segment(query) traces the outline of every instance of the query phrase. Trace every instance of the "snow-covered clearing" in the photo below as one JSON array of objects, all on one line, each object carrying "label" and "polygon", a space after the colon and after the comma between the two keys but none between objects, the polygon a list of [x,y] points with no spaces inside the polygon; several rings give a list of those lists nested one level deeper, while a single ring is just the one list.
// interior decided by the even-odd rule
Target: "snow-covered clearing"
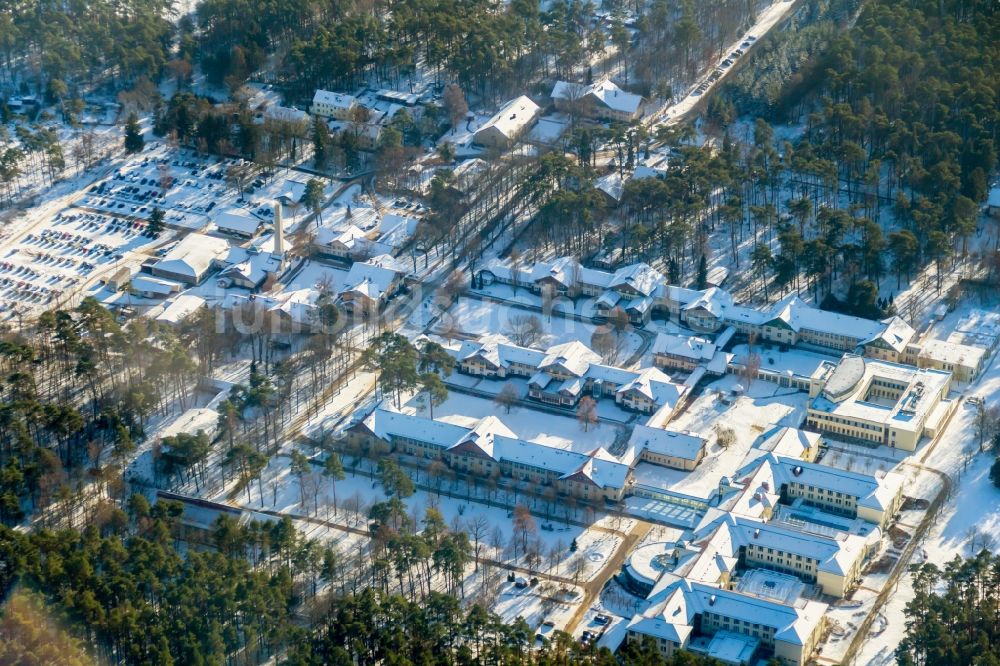
[{"label": "snow-covered clearing", "polygon": [[[349,460],[345,460],[346,478],[333,484],[317,471],[304,477],[304,485],[290,471],[287,458],[278,456],[272,459],[263,473],[260,485],[255,481],[235,499],[248,509],[262,509],[300,516],[310,516],[355,530],[366,528],[368,511],[372,505],[387,499],[381,483],[355,470]],[[621,533],[635,525],[629,519],[607,519],[596,521],[589,528],[568,524],[536,514],[534,532],[529,535],[528,542],[536,542],[543,559],[540,572],[568,577],[578,571],[581,583],[593,577],[622,544]],[[428,507],[438,508],[448,526],[469,532],[471,542],[478,530],[480,543],[502,550],[504,560],[522,565],[523,555],[520,536],[516,535],[510,510],[500,507],[490,506],[463,498],[419,490],[404,501],[415,524],[419,527]],[[337,498],[338,512],[333,512],[334,490]],[[570,552],[575,539],[578,550]]]}]

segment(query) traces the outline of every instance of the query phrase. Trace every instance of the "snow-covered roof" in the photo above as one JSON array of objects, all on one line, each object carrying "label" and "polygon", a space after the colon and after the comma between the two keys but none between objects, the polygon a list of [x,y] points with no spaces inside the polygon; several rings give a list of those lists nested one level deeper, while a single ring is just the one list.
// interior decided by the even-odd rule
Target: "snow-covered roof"
[{"label": "snow-covered roof", "polygon": [[635,391],[658,405],[676,405],[686,388],[673,382],[670,377],[657,368],[645,368],[631,381],[618,389],[618,394],[624,394],[631,391]]},{"label": "snow-covered roof", "polygon": [[494,129],[509,140],[514,140],[523,129],[535,119],[541,109],[526,96],[522,95],[508,102],[475,133],[477,137],[482,133],[490,129]]},{"label": "snow-covered roof", "polygon": [[955,366],[979,367],[988,352],[982,347],[960,344],[942,340],[932,339],[922,343],[919,356]]},{"label": "snow-covered roof", "polygon": [[847,496],[857,498],[857,505],[886,511],[892,504],[894,499],[901,491],[904,478],[899,473],[888,471],[880,471],[873,474],[849,471],[834,467],[805,461],[797,458],[778,456],[768,453],[738,471],[737,478],[751,479],[758,478],[758,472],[764,465],[772,480],[768,485],[774,493],[779,492],[781,484],[795,482],[813,487],[842,493]]},{"label": "snow-covered roof", "polygon": [[628,443],[628,451],[634,451],[637,456],[644,450],[654,454],[689,460],[697,460],[703,452],[706,440],[695,434],[638,424],[634,427]]},{"label": "snow-covered roof", "polygon": [[499,418],[491,415],[479,421],[471,428],[399,412],[379,406],[364,421],[365,426],[378,438],[389,441],[396,437],[405,437],[444,449],[460,447],[464,450],[471,444],[496,461],[523,465],[557,475],[562,479],[592,483],[601,488],[623,488],[630,472],[628,467],[600,448],[586,454],[548,446],[518,438]]},{"label": "snow-covered roof", "polygon": [[219,213],[214,220],[215,225],[219,230],[248,235],[252,235],[256,233],[262,221],[245,208],[235,207],[231,207]]},{"label": "snow-covered roof", "polygon": [[687,632],[693,625],[696,615],[708,612],[751,624],[760,624],[774,629],[774,640],[803,646],[823,619],[829,604],[801,598],[791,605],[702,583],[679,579],[664,591],[664,600],[650,607],[643,615],[652,618],[658,618]]},{"label": "snow-covered roof", "polygon": [[694,336],[690,336],[659,333],[652,346],[652,354],[658,354],[686,358],[696,362],[710,361],[716,351],[716,345],[708,340]]},{"label": "snow-covered roof", "polygon": [[908,344],[913,338],[915,334],[915,330],[906,322],[898,316],[894,316],[883,321],[884,327],[881,331],[872,338],[864,342],[864,344],[881,343],[881,345],[889,347],[898,353],[903,352]]},{"label": "snow-covered roof", "polygon": [[344,93],[340,93],[317,89],[314,95],[313,104],[324,104],[335,108],[348,109],[357,104],[357,100],[354,96]]},{"label": "snow-covered roof", "polygon": [[190,233],[154,264],[153,268],[157,270],[187,277],[193,280],[199,279],[212,265],[215,260],[220,258],[229,250],[229,242],[224,239],[213,237],[198,233]]},{"label": "snow-covered roof", "polygon": [[310,116],[305,112],[294,107],[287,107],[279,105],[271,105],[266,108],[264,112],[264,117],[280,122],[307,122]]},{"label": "snow-covered roof", "polygon": [[557,81],[551,93],[553,99],[573,100],[587,97],[604,106],[615,111],[633,115],[638,111],[642,103],[642,97],[631,93],[625,92],[609,79],[604,79],[588,85],[562,81]]},{"label": "snow-covered roof", "polygon": [[130,281],[132,291],[145,293],[163,297],[167,296],[180,290],[181,285],[175,282],[158,278],[148,275],[144,275],[140,274],[133,277]]},{"label": "snow-covered roof", "polygon": [[1000,207],[1000,187],[995,187],[990,190],[988,197],[987,205],[991,207]]},{"label": "snow-covered roof", "polygon": [[345,227],[336,229],[325,227],[321,227],[316,231],[315,242],[320,245],[331,245],[335,243],[343,246],[348,249],[352,248],[357,240],[366,238],[366,232],[353,224],[350,224]]},{"label": "snow-covered roof", "polygon": [[156,317],[156,321],[172,324],[176,324],[182,321],[199,309],[206,305],[205,299],[199,296],[190,294],[180,294],[170,302],[168,306]]},{"label": "snow-covered roof", "polygon": [[282,265],[279,257],[271,253],[260,252],[247,254],[244,249],[245,257],[229,265],[219,273],[218,278],[221,282],[230,279],[237,279],[257,285],[264,281],[267,275],[278,271]]},{"label": "snow-covered roof", "polygon": [[763,434],[755,446],[760,449],[775,454],[773,455],[799,458],[805,453],[816,450],[822,440],[822,434],[786,426],[782,427],[778,426]]},{"label": "snow-covered roof", "polygon": [[528,136],[528,140],[536,143],[549,144],[555,143],[569,127],[568,117],[560,116],[547,116],[540,118],[531,131]]},{"label": "snow-covered roof", "polygon": [[596,188],[604,193],[615,202],[620,202],[623,194],[625,182],[621,175],[618,171],[613,171],[598,178],[594,184]]},{"label": "snow-covered roof", "polygon": [[710,539],[714,544],[720,535],[725,546],[732,549],[731,556],[736,557],[740,549],[752,546],[767,548],[813,560],[816,564],[817,571],[825,572],[840,576],[847,575],[855,563],[864,555],[865,539],[860,536],[841,532],[832,537],[801,531],[773,523],[731,514],[726,514],[716,523],[700,533],[695,534],[695,540]]},{"label": "snow-covered roof", "polygon": [[377,300],[389,291],[393,284],[405,270],[401,269],[392,257],[387,255],[381,255],[364,262],[355,262],[352,266],[344,280],[344,287],[340,293],[350,292],[362,294],[373,300]]},{"label": "snow-covered roof", "polygon": [[612,274],[608,284],[609,288],[620,290],[625,286],[645,296],[653,294],[656,289],[657,285],[666,281],[666,277],[645,263],[637,263],[620,268]]},{"label": "snow-covered roof", "polygon": [[[847,354],[843,357],[826,379],[822,393],[814,397],[808,406],[810,410],[892,427],[900,431],[915,432],[923,427],[925,415],[936,406],[951,380],[951,372],[925,368],[921,368]],[[900,388],[900,398],[890,405],[867,400],[867,392],[874,381],[889,382]]]},{"label": "snow-covered roof", "polygon": [[569,342],[553,346],[546,350],[546,354],[539,366],[543,370],[556,366],[563,368],[568,372],[578,377],[583,376],[591,364],[600,363],[601,356],[576,339]]},{"label": "snow-covered roof", "polygon": [[609,108],[616,111],[631,114],[635,114],[639,109],[642,103],[642,96],[624,91],[615,84],[610,79],[606,79],[595,84],[592,88],[592,92],[599,101]]}]

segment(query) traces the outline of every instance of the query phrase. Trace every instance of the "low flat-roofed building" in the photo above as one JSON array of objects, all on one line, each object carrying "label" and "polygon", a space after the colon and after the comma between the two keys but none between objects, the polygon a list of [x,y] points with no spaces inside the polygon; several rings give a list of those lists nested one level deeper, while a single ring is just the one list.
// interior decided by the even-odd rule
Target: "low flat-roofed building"
[{"label": "low flat-roofed building", "polygon": [[951,372],[958,381],[967,383],[974,381],[982,371],[988,358],[987,350],[981,347],[962,344],[940,340],[928,340],[921,343],[916,362],[920,368],[930,368]]},{"label": "low flat-roofed building", "polygon": [[227,240],[198,233],[189,233],[168,252],[151,266],[151,273],[158,277],[179,281],[189,285],[199,284],[206,276],[228,252],[230,246]]},{"label": "low flat-roofed building", "polygon": [[256,235],[262,223],[260,219],[249,211],[242,208],[234,207],[222,211],[214,220],[215,227],[220,232],[240,238],[251,238]]},{"label": "low flat-roofed building", "polygon": [[189,294],[181,294],[172,300],[169,305],[155,317],[156,321],[173,325],[177,325],[202,308],[206,307],[206,300],[200,296]]},{"label": "low flat-roofed building", "polygon": [[835,365],[830,363],[820,380],[810,392],[811,396],[807,412],[807,426],[833,436],[866,441],[910,451],[914,451],[925,432],[931,436],[935,434],[926,428],[930,415],[947,396],[951,382],[951,372],[914,367],[847,354]]},{"label": "low flat-roofed building", "polygon": [[634,456],[643,461],[662,466],[689,471],[694,470],[705,455],[706,439],[695,434],[637,424],[633,428],[623,460],[629,460]]},{"label": "low flat-roofed building", "polygon": [[179,292],[183,285],[174,280],[166,279],[159,279],[152,276],[140,274],[133,277],[129,283],[131,293],[146,298],[153,299],[166,298]]}]

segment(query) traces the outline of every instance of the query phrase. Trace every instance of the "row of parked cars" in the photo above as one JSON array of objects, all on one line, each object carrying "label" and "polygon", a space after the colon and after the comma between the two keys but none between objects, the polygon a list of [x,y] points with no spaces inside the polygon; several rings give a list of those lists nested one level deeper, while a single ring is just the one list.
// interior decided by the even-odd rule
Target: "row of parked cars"
[{"label": "row of parked cars", "polygon": [[740,47],[733,51],[701,84],[692,92],[692,96],[699,96],[706,92],[713,83],[723,76],[725,70],[732,66],[741,57],[745,54],[745,49],[749,48],[756,39],[754,35],[749,35],[740,45]]}]

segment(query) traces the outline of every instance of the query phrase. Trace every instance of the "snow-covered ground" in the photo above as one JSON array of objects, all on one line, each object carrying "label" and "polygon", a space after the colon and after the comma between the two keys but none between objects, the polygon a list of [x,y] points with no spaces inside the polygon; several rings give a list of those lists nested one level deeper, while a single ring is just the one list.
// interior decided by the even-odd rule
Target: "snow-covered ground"
[{"label": "snow-covered ground", "polygon": [[[919,449],[915,457],[926,467],[948,476],[953,484],[952,494],[917,547],[913,563],[929,561],[941,567],[956,556],[968,557],[982,548],[995,549],[1000,542],[1000,492],[989,480],[989,470],[994,460],[994,452],[980,453],[975,424],[976,410],[967,403],[959,406],[950,422],[928,455],[926,447]],[[886,666],[895,663],[894,651],[905,634],[904,611],[906,604],[913,598],[912,577],[904,572],[871,632],[853,663]],[[983,396],[987,407],[1000,407],[1000,365],[994,357],[978,382],[967,388],[965,392]],[[908,484],[906,491],[907,496],[932,498],[942,482],[934,474],[923,472]],[[964,302],[953,315],[935,325],[935,336],[945,338],[962,317],[979,304]],[[901,521],[904,529],[916,523],[905,511]],[[914,477],[912,466],[905,464],[899,469]]]},{"label": "snow-covered ground", "polygon": [[[378,481],[355,471],[349,460],[345,460],[346,478],[333,484],[317,470],[304,478],[304,483],[290,472],[287,457],[276,457],[271,460],[259,484],[255,481],[234,499],[247,509],[264,509],[292,515],[315,517],[351,529],[363,529],[367,524],[368,511],[372,505],[388,499]],[[536,514],[534,518],[535,528],[528,536],[529,543],[535,542],[543,559],[538,571],[557,576],[570,577],[578,571],[580,583],[593,577],[622,544],[622,533],[632,528],[634,522],[627,519],[616,520],[603,517],[587,528],[568,524]],[[510,510],[433,492],[418,491],[404,501],[411,518],[419,527],[428,507],[437,508],[450,528],[468,531],[473,542],[477,532],[481,544],[495,548],[505,562],[524,565],[520,534],[516,534]],[[332,511],[334,491],[337,499],[337,512]],[[575,540],[577,549],[571,553],[571,545]]]},{"label": "snow-covered ground", "polygon": [[[706,499],[715,491],[722,476],[732,476],[739,467],[756,439],[773,425],[798,426],[804,417],[808,394],[757,380],[730,406],[719,400],[719,392],[732,390],[742,379],[731,375],[708,385],[686,410],[669,424],[672,429],[692,431],[710,439],[705,458],[692,473],[684,473],[653,466],[640,466],[640,472],[643,483]],[[716,428],[732,428],[736,441],[725,450],[715,442],[714,432]]]},{"label": "snow-covered ground", "polygon": [[[440,331],[452,326],[464,334],[476,336],[498,333],[510,336],[513,323],[524,317],[537,317],[541,323],[544,330],[541,340],[533,346],[544,348],[549,346],[577,340],[589,345],[597,325],[583,322],[561,316],[558,312],[543,314],[531,310],[484,300],[461,297],[451,309],[439,319],[436,329]],[[642,337],[634,332],[622,333],[622,347],[617,354],[622,360],[626,359],[642,347]]]}]

